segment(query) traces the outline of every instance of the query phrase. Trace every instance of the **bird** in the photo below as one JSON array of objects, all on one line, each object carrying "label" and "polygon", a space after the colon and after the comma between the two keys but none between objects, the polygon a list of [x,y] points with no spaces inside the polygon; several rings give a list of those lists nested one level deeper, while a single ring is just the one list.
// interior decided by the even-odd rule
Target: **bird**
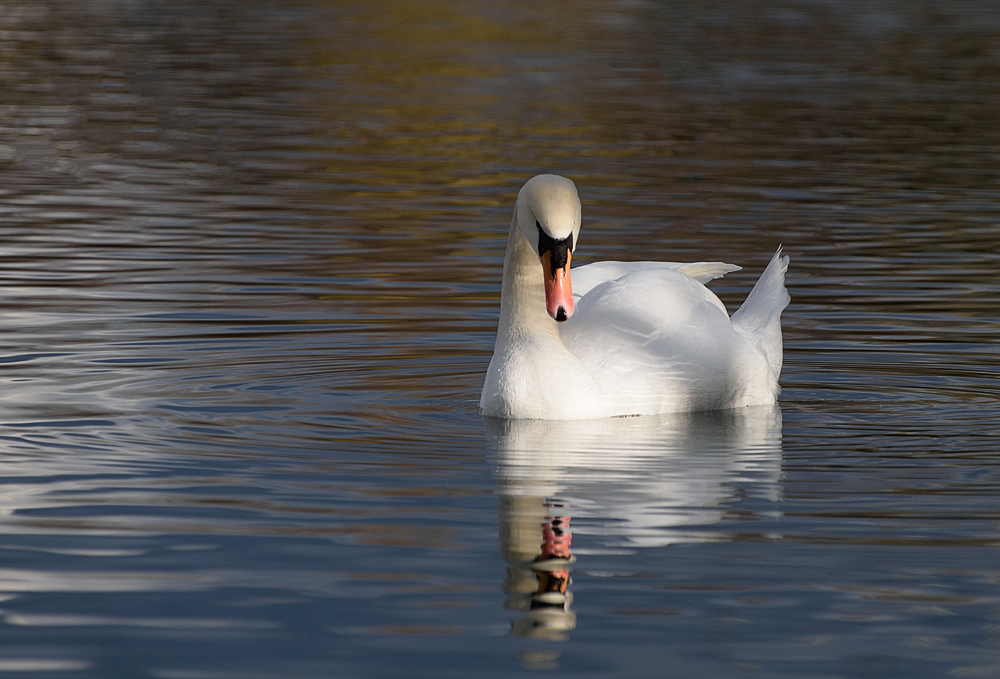
[{"label": "bird", "polygon": [[704,284],[742,267],[720,262],[599,262],[571,269],[581,225],[581,204],[575,182],[559,175],[542,174],[529,179],[517,194],[503,266],[499,323],[496,340],[479,401],[479,411],[484,417],[509,419],[580,420],[714,410],[772,404],[777,401],[782,360],[781,314],[791,299],[783,284],[789,261],[780,246],[740,308],[730,317],[723,302]]}]

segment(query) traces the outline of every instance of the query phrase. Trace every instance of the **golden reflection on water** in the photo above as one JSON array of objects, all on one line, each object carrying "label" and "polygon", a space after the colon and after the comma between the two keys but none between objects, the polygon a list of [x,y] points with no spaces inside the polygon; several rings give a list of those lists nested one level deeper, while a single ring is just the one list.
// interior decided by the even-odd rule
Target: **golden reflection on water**
[{"label": "golden reflection on water", "polygon": [[[956,675],[988,671],[993,580],[986,552],[996,541],[992,439],[998,393],[996,331],[1000,78],[995,8],[988,3],[499,3],[349,1],[110,3],[13,0],[0,11],[0,285],[3,319],[0,383],[4,553],[13,564],[0,572],[9,634],[70,628],[0,663],[8,671],[105,670],[104,659],[77,658],[76,649],[139,648],[182,660],[160,669],[145,655],[135,666],[165,676],[312,676],[350,657],[385,659],[384,640],[450,653],[472,646],[491,672],[513,653],[496,642],[501,588],[509,598],[514,633],[571,641],[517,653],[527,668],[551,670],[577,641],[620,675],[632,656],[597,636],[621,629],[658,659],[700,652],[726,628],[706,677],[755,664],[776,675],[805,676],[795,657],[849,676],[875,656]],[[599,259],[726,260],[746,268],[714,285],[733,309],[780,242],[791,256],[783,402],[788,437],[774,421],[757,428],[727,421],[616,423],[616,432],[487,430],[499,510],[493,522],[476,401],[495,333],[503,250],[514,196],[527,177],[548,170],[577,181],[585,209],[578,263]],[[167,646],[171,627],[241,624],[217,612],[229,605],[256,608],[294,633],[256,645]],[[644,562],[660,581],[609,589],[587,565],[628,562],[723,545],[751,563],[768,544],[775,581],[757,588],[758,571],[696,558]],[[555,520],[574,553],[550,554],[570,577],[586,577],[604,604],[572,603],[573,584],[535,562],[555,541]],[[114,631],[132,622],[151,630],[143,645]],[[941,636],[960,649],[945,660],[933,649]],[[143,609],[176,604],[192,614],[174,617]],[[158,592],[176,595],[169,605],[139,596]],[[786,600],[799,619],[769,612]],[[764,512],[780,499],[793,515]],[[295,658],[267,656],[280,642]],[[552,457],[554,437],[573,452]],[[782,529],[780,544],[756,525]],[[57,646],[73,657],[43,657]]]}]

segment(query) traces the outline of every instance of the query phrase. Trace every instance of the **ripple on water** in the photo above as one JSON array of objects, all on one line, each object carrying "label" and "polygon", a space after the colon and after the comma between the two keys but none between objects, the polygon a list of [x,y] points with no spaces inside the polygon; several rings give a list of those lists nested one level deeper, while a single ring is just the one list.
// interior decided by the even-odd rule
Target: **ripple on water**
[{"label": "ripple on water", "polygon": [[[901,2],[731,5],[631,3],[538,7],[360,3],[65,3],[17,0],[0,12],[0,264],[0,554],[1,672],[91,676],[256,677],[370,675],[374,666],[401,676],[521,676],[524,667],[566,675],[677,676],[991,676],[995,673],[998,516],[997,319],[997,12],[989,1],[933,6]],[[566,172],[580,187],[586,222],[574,263],[602,259],[727,260],[745,267],[712,285],[735,310],[779,243],[791,257],[781,408],[587,423],[483,422],[475,407],[496,330],[503,251],[514,194],[525,178],[542,171]]]}]

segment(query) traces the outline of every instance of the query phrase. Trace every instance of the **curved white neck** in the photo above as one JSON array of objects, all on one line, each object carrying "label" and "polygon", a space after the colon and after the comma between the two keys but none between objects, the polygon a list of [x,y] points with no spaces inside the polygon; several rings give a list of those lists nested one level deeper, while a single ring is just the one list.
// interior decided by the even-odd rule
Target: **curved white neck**
[{"label": "curved white neck", "polygon": [[500,318],[496,344],[497,351],[503,348],[509,343],[529,338],[538,339],[553,339],[561,343],[558,323],[547,314],[544,293],[544,276],[542,264],[517,225],[515,212],[508,240],[503,271]]}]

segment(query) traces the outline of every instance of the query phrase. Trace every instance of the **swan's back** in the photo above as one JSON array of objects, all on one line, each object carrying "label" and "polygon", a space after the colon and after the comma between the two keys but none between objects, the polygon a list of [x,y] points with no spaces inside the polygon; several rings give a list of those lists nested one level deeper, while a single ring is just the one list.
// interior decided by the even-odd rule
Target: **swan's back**
[{"label": "swan's back", "polygon": [[607,416],[718,409],[774,402],[777,388],[765,356],[734,328],[720,299],[695,279],[671,267],[642,267],[617,279],[604,281],[581,296],[575,315],[560,328],[563,341],[602,387]]},{"label": "swan's back", "polygon": [[681,272],[704,284],[732,272],[741,270],[742,267],[722,262],[698,262],[694,263],[654,262],[645,261],[639,262],[604,261],[573,268],[572,275],[574,297],[581,297],[601,283],[620,278],[628,274],[651,269],[667,269]]}]

